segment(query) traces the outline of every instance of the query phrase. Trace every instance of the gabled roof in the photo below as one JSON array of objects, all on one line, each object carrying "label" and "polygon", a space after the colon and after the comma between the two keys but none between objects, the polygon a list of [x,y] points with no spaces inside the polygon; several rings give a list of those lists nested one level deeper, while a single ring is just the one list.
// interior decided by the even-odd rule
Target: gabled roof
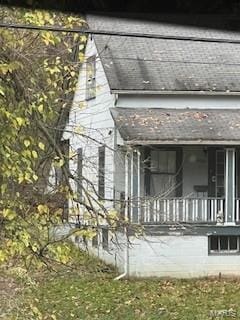
[{"label": "gabled roof", "polygon": [[112,116],[122,138],[129,144],[198,144],[218,144],[233,145],[240,143],[240,111],[231,109],[227,110],[219,109],[175,109],[143,108],[123,108],[117,107],[111,109]]},{"label": "gabled roof", "polygon": [[[168,91],[225,92],[240,92],[240,44],[223,43],[201,42],[186,40],[178,40],[139,38],[102,35],[95,35],[94,38],[111,90],[150,91],[164,92]],[[90,15],[87,19],[90,28],[95,29],[111,31],[129,32],[176,36],[197,37],[212,39],[217,38],[232,40],[240,40],[240,33],[236,32],[213,30],[214,26],[237,23],[237,18],[224,16],[176,16],[176,24],[163,23],[165,17],[161,15],[161,23],[127,18],[96,16]],[[208,29],[201,27],[202,19],[209,20],[209,25],[213,27]],[[195,27],[184,25],[184,22],[194,21]]]}]

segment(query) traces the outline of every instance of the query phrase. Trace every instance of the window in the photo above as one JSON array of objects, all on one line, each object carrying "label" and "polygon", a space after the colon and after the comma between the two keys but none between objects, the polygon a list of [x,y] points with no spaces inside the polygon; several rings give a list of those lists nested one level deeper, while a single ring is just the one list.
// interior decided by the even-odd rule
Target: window
[{"label": "window", "polygon": [[60,149],[63,157],[64,165],[61,167],[56,167],[55,170],[55,182],[56,186],[62,185],[67,183],[66,178],[63,173],[63,169],[65,168],[68,172],[69,168],[69,152],[70,146],[69,139],[64,140],[60,141]]},{"label": "window", "polygon": [[104,228],[102,230],[102,248],[106,250],[108,250],[108,229]]},{"label": "window", "polygon": [[158,150],[152,150],[151,153],[151,172],[155,173],[171,174],[175,174],[176,170],[176,151]]},{"label": "window", "polygon": [[96,234],[92,239],[92,246],[96,248],[98,247],[98,234]]},{"label": "window", "polygon": [[99,200],[104,199],[105,197],[105,146],[102,146],[98,148],[98,196]]},{"label": "window", "polygon": [[86,62],[86,100],[88,100],[92,99],[96,97],[96,55],[89,57]]},{"label": "window", "polygon": [[[68,183],[66,175],[64,175],[64,171],[67,172],[69,171],[69,155],[70,143],[69,139],[65,139],[60,142],[60,148],[63,158],[64,163],[62,167],[56,169],[56,185],[59,186],[63,185],[63,186],[68,184]],[[69,213],[69,204],[68,199],[65,199],[63,205],[62,221],[68,221]]]},{"label": "window", "polygon": [[170,150],[151,150],[150,157],[151,161],[150,162],[150,196],[158,196],[167,195],[170,197],[174,197],[176,194],[176,151]]},{"label": "window", "polygon": [[209,253],[212,254],[216,253],[217,254],[223,254],[227,253],[228,254],[235,253],[239,253],[239,241],[240,237],[238,236],[210,236],[209,239]]},{"label": "window", "polygon": [[82,148],[79,148],[77,151],[77,192],[79,201],[82,201],[82,173],[83,159]]}]

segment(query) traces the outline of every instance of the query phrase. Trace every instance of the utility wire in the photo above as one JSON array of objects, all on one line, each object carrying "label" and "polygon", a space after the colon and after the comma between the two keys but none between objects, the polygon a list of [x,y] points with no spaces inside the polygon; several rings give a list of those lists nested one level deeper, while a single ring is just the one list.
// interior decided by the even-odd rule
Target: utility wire
[{"label": "utility wire", "polygon": [[82,28],[67,28],[56,26],[40,26],[24,24],[4,23],[0,23],[1,28],[23,29],[43,31],[61,32],[74,33],[79,33],[89,35],[103,35],[125,37],[143,38],[156,39],[170,40],[185,41],[202,42],[215,43],[221,43],[240,44],[240,39],[212,38],[199,37],[185,36],[176,36],[172,35],[154,34],[142,33],[128,32],[112,31],[102,30],[98,30]]}]

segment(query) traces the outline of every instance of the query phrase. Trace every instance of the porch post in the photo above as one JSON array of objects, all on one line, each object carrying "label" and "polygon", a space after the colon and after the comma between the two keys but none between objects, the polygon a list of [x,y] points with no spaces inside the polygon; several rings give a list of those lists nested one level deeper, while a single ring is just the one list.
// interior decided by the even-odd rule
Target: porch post
[{"label": "porch post", "polygon": [[125,157],[125,210],[124,215],[125,213],[125,219],[128,219],[129,207],[129,156],[128,152],[126,152]]},{"label": "porch post", "polygon": [[139,207],[140,187],[140,154],[139,150],[135,149],[133,151],[132,149],[131,160],[131,219],[133,223],[138,223],[139,221],[139,214],[140,216]]},{"label": "porch post", "polygon": [[137,166],[138,183],[138,197],[137,202],[138,200],[137,204],[138,208],[138,222],[141,222],[142,218],[141,207],[141,153],[138,149],[137,151],[137,164],[138,168]]},{"label": "porch post", "polygon": [[235,148],[227,148],[226,151],[226,160],[225,181],[225,193],[226,197],[225,204],[225,224],[230,224],[235,225]]}]

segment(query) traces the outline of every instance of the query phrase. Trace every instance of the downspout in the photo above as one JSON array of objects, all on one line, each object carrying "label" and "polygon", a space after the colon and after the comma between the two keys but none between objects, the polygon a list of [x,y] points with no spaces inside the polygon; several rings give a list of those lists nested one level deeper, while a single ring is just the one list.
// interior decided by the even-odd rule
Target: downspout
[{"label": "downspout", "polygon": [[114,95],[114,106],[116,106],[118,101],[118,95],[116,92]]},{"label": "downspout", "polygon": [[119,280],[123,278],[128,276],[129,272],[129,251],[128,232],[128,228],[126,224],[126,223],[128,219],[128,203],[129,185],[129,179],[128,170],[129,172],[128,163],[128,152],[126,152],[125,157],[125,213],[124,211],[125,217],[125,221],[124,232],[126,241],[125,246],[125,252],[124,269],[124,273],[121,274],[115,278],[113,279],[115,280]]}]

